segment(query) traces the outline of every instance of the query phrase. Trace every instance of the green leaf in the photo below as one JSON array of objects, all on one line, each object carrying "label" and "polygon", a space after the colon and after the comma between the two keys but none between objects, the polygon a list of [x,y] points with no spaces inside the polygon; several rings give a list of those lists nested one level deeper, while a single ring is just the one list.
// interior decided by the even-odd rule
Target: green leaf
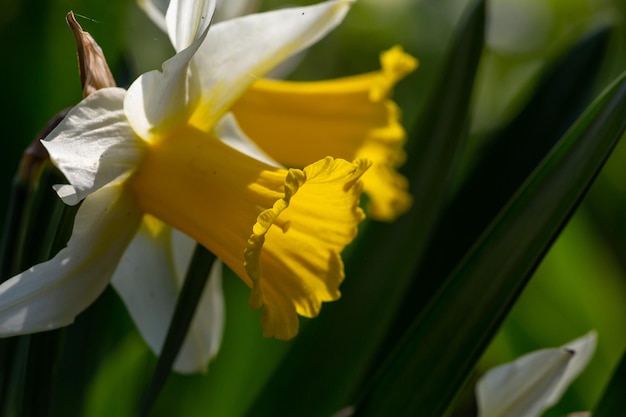
[{"label": "green leaf", "polygon": [[[138,333],[131,331],[119,338],[114,345],[108,347],[108,354],[99,361],[100,365],[94,375],[84,383],[82,390],[86,392],[80,397],[83,403],[71,416],[108,417],[135,417],[137,408],[146,379],[154,365],[155,360],[152,352],[148,349]],[[67,416],[66,410],[56,410],[55,416]],[[72,399],[66,399],[66,403]]]},{"label": "green leaf", "polygon": [[411,184],[410,190],[415,200],[411,211],[393,224],[370,223],[364,230],[346,263],[346,280],[342,287],[342,299],[338,302],[325,305],[319,317],[307,324],[295,341],[294,345],[254,404],[249,408],[248,415],[296,415],[301,416],[328,415],[340,408],[353,396],[367,372],[406,288],[450,187],[450,180],[458,166],[458,156],[467,137],[468,112],[473,84],[484,42],[485,6],[484,1],[475,1],[471,6],[460,26],[434,89],[427,101],[416,128],[410,136],[412,142],[405,172]]},{"label": "green leaf", "polygon": [[[535,88],[535,92],[519,115],[487,141],[487,145],[460,189],[455,195],[436,230],[420,269],[421,275],[444,277],[448,275],[525,180],[580,115],[591,100],[593,88],[604,57],[611,32],[610,28],[604,27],[593,32],[583,39],[547,70]],[[433,291],[425,291],[424,285],[411,289],[410,297],[429,297]]]},{"label": "green leaf", "polygon": [[[548,69],[539,82],[534,94],[520,114],[492,138],[487,141],[488,145],[476,163],[474,168],[444,211],[428,245],[412,284],[406,291],[405,300],[388,334],[386,345],[383,351],[390,349],[399,339],[413,320],[428,303],[444,281],[504,206],[581,113],[591,100],[591,93],[605,53],[611,30],[605,27],[591,33]],[[421,276],[429,279],[417,279]]]},{"label": "green leaf", "polygon": [[[63,328],[21,337],[29,338],[28,357],[26,368],[24,387],[24,397],[22,403],[22,414],[34,417],[45,417],[51,415],[51,406],[53,398],[53,392],[56,381],[57,371],[64,342],[66,328]],[[49,221],[48,229],[40,243],[41,261],[50,259],[59,251],[66,246],[72,232],[74,219],[79,206],[70,207],[64,204],[52,190],[52,184],[60,183],[60,174],[48,164],[44,169],[43,181],[39,189],[46,193],[46,198],[50,201],[44,206],[47,210],[48,216],[39,215],[38,223]],[[38,234],[39,228],[34,227],[34,235]]]},{"label": "green leaf", "polygon": [[[51,416],[76,417],[103,415],[120,417],[136,415],[142,392],[154,369],[156,359],[137,331],[123,303],[113,288],[109,287],[87,310],[79,315],[73,324],[65,328],[63,351],[56,375]],[[90,407],[96,402],[102,403],[107,401],[110,407],[105,407],[100,414]],[[128,345],[126,341],[132,334],[134,349],[121,348]],[[142,361],[137,360],[136,350],[143,350]],[[125,401],[131,395],[133,399],[132,403]],[[131,407],[124,412],[120,412],[126,406]]]},{"label": "green leaf", "polygon": [[[48,260],[66,244],[70,234],[76,209],[65,206],[52,189],[52,185],[62,180],[61,174],[47,160],[47,155],[38,141],[60,122],[65,113],[61,111],[37,136],[34,142],[25,152],[15,179],[11,199],[11,205],[3,242],[2,265],[3,278],[7,279],[32,265]],[[26,335],[0,340],[0,414],[4,415],[10,412],[37,417],[49,415],[54,380],[61,348],[63,329],[34,335]]]},{"label": "green leaf", "polygon": [[583,197],[626,128],[626,73],[620,76],[587,110],[534,172],[448,279],[445,285],[422,314],[418,316],[383,366],[372,384],[361,392],[357,405],[357,416],[402,415],[440,416],[447,409],[542,258]]},{"label": "green leaf", "polygon": [[620,415],[624,412],[624,393],[626,393],[626,350],[625,350],[619,363],[615,369],[610,381],[592,415],[595,417],[612,417]]}]

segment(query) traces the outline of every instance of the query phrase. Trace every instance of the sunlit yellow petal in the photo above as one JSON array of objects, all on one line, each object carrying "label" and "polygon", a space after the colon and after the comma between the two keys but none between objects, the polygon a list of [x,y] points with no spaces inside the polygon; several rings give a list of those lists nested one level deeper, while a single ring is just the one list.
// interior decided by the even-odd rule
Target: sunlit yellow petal
[{"label": "sunlit yellow petal", "polygon": [[260,80],[234,105],[233,111],[243,130],[273,158],[288,166],[303,167],[328,155],[349,160],[366,157],[374,164],[363,176],[365,190],[371,197],[369,211],[372,218],[389,222],[407,210],[411,203],[411,198],[407,191],[408,183],[395,169],[404,162],[405,131],[399,122],[400,110],[388,97],[394,85],[401,79],[416,68],[418,61],[403,52],[399,46],[381,54],[381,71],[332,80],[313,82],[291,82]]},{"label": "sunlit yellow petal", "polygon": [[241,154],[207,134],[191,127],[182,127],[167,137],[152,143],[133,181],[137,202],[142,209],[191,236],[217,255],[252,288],[250,303],[253,308],[264,307],[262,320],[266,335],[284,339],[292,338],[298,331],[297,314],[309,317],[318,315],[322,302],[337,299],[340,294],[338,288],[344,276],[340,252],[356,236],[357,224],[364,218],[358,204],[361,187],[360,177],[370,164],[363,159],[353,163],[328,157],[301,170],[275,168]]}]

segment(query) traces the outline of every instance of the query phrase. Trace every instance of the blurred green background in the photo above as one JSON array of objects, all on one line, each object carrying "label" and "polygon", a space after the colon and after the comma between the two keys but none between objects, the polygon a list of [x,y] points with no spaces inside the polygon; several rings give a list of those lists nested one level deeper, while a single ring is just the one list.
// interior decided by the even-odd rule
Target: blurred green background
[{"label": "blurred green background", "polygon": [[[599,332],[599,347],[593,361],[562,402],[549,416],[592,407],[626,344],[626,143],[620,144],[577,213],[548,254],[481,362],[482,369],[504,362],[531,350],[560,345],[594,328]],[[91,33],[103,49],[119,85],[128,86],[139,73],[155,68],[172,53],[167,37],[158,31],[131,0],[11,0],[0,3],[1,120],[4,147],[0,167],[0,189],[7,194],[22,151],[54,114],[81,100],[74,39],[63,18],[72,9],[83,28]],[[510,120],[522,106],[543,70],[589,31],[608,25],[612,27],[611,40],[595,93],[626,68],[626,3],[622,0],[494,0],[489,3],[488,41],[481,63],[475,95],[471,142],[466,150],[465,163],[468,169],[490,133]],[[358,0],[343,25],[307,53],[291,78],[312,80],[352,74],[377,69],[379,52],[397,43],[420,60],[420,69],[397,87],[395,97],[403,110],[406,126],[412,124],[435,77],[445,49],[467,0]],[[75,329],[82,329],[81,339],[73,339],[74,329],[68,336],[68,352],[63,360],[57,411],[64,415],[123,416],[140,395],[155,361],[133,328],[115,294],[109,292],[76,322]],[[262,339],[258,312],[251,312],[247,305],[248,290],[235,276],[226,278],[227,320],[223,349],[206,376],[171,377],[154,415],[227,415],[245,409],[290,343]],[[297,2],[266,0],[261,8],[270,9]],[[5,216],[7,198],[0,204],[0,215]]]}]

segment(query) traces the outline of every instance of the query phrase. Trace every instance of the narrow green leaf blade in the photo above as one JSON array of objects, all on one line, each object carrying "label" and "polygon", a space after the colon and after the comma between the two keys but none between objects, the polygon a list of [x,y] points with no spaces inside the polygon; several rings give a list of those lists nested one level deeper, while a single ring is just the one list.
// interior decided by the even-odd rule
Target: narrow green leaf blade
[{"label": "narrow green leaf blade", "polygon": [[414,279],[406,292],[405,300],[394,321],[384,346],[381,350],[383,355],[396,344],[413,320],[427,306],[430,299],[503,207],[582,112],[591,100],[592,89],[601,66],[611,30],[608,26],[596,30],[583,39],[546,71],[528,103],[516,118],[488,141],[489,145],[443,213],[426,248],[416,276],[429,279]]},{"label": "narrow green leaf blade", "polygon": [[619,363],[615,369],[610,381],[603,394],[592,415],[595,417],[614,417],[624,413],[624,396],[626,392],[626,350],[625,350]]},{"label": "narrow green leaf blade", "polygon": [[[60,359],[63,350],[66,328],[62,328],[23,337],[29,337],[28,359],[26,366],[24,389],[24,395],[22,403],[22,414],[34,417],[46,417],[52,415],[51,407]],[[46,219],[49,223],[48,228],[40,244],[40,260],[48,260],[65,247],[71,235],[75,216],[79,206],[70,207],[64,204],[53,191],[52,185],[61,182],[60,173],[49,164],[45,164],[41,178],[41,183],[38,187],[45,197],[42,205],[46,210],[38,210],[38,220],[42,224],[35,223],[34,232],[43,231]],[[47,216],[42,216],[41,211],[46,212]],[[29,247],[34,248],[34,244]]]},{"label": "narrow green leaf blade", "polygon": [[354,395],[368,369],[413,273],[421,252],[430,234],[449,186],[449,181],[458,164],[458,156],[467,136],[468,111],[476,72],[484,43],[485,17],[485,2],[481,0],[472,3],[450,48],[449,55],[415,130],[410,136],[413,144],[410,150],[405,172],[410,181],[415,203],[410,212],[393,224],[370,223],[365,229],[346,264],[346,280],[342,287],[342,298],[339,302],[325,305],[320,316],[310,322],[297,338],[292,348],[248,412],[248,416],[289,414],[304,417],[308,416],[329,415],[345,404]]},{"label": "narrow green leaf blade", "polygon": [[402,415],[438,416],[443,414],[468,376],[484,349],[522,290],[541,259],[577,206],[623,133],[626,126],[626,74],[622,74],[590,107],[569,131],[528,180],[454,272],[438,295],[421,316],[417,317],[394,352],[380,369],[376,382],[362,392],[357,405],[357,416]]},{"label": "narrow green leaf blade", "polygon": [[[422,275],[444,277],[449,274],[493,219],[552,148],[581,114],[592,98],[592,91],[604,57],[612,28],[603,27],[586,36],[547,70],[535,88],[535,92],[519,115],[487,141],[488,145],[448,207],[430,242],[420,270]],[[411,289],[409,298],[427,298],[432,294],[422,285]]]}]

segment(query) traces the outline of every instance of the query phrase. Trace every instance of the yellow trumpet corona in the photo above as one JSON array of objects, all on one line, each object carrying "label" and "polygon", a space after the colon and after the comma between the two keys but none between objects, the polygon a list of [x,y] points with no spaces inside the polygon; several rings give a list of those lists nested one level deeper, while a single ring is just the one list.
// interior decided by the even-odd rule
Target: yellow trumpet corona
[{"label": "yellow trumpet corona", "polygon": [[365,217],[358,205],[362,184],[360,180],[370,163],[362,159],[353,163],[327,157],[300,170],[276,168],[242,154],[194,127],[185,126],[169,133],[167,137],[151,142],[141,164],[132,179],[132,187],[139,208],[190,236],[213,252],[252,288],[250,303],[254,309],[264,306],[262,322],[266,335],[288,340],[298,331],[297,314],[312,318],[319,313],[322,302],[336,300],[340,295],[338,288],[344,276],[340,253],[355,237],[358,223]]}]

